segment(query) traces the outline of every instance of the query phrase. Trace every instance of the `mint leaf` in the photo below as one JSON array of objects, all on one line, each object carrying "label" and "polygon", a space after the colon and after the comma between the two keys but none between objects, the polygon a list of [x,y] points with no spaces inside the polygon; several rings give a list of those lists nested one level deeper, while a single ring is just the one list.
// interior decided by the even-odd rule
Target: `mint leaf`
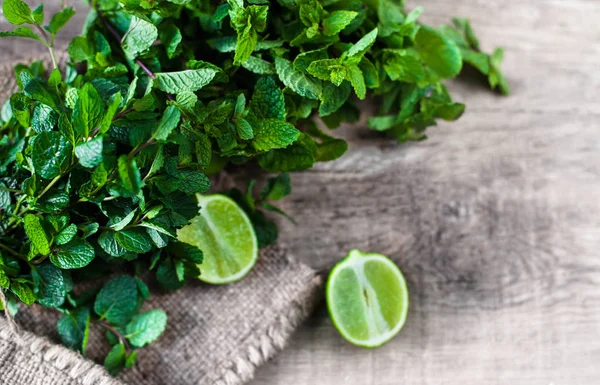
[{"label": "mint leaf", "polygon": [[278,200],[282,199],[291,193],[292,189],[289,174],[285,173],[282,173],[276,177],[270,178],[268,179],[266,184],[262,191],[260,196],[261,200],[267,199],[270,200]]},{"label": "mint leaf", "polygon": [[271,77],[261,77],[256,84],[252,98],[250,102],[250,109],[261,119],[276,119],[284,121],[286,116],[285,109],[285,99],[282,91],[276,83]]},{"label": "mint leaf", "polygon": [[454,42],[444,36],[433,28],[423,26],[419,30],[415,39],[415,47],[421,59],[427,67],[431,69],[435,74],[441,78],[452,78],[458,75],[462,68],[462,58],[459,49]]},{"label": "mint leaf", "polygon": [[258,156],[258,162],[261,167],[267,171],[272,172],[285,172],[305,170],[313,166],[315,162],[316,143],[305,134],[301,134],[296,142],[284,150],[278,149],[272,150]]},{"label": "mint leaf", "polygon": [[50,238],[46,232],[43,227],[40,219],[38,216],[31,214],[26,214],[24,218],[24,228],[27,235],[35,249],[39,254],[46,255],[50,254],[50,245],[51,243]]},{"label": "mint leaf", "polygon": [[22,26],[17,28],[12,31],[0,31],[0,38],[5,37],[20,37],[33,39],[41,42],[42,40],[38,34],[34,33],[32,29],[30,27]]},{"label": "mint leaf", "polygon": [[87,83],[78,92],[78,98],[74,109],[72,122],[75,129],[79,134],[85,138],[87,138],[94,129],[98,128],[104,116],[105,112],[104,101],[96,89],[91,83]]},{"label": "mint leaf", "polygon": [[147,52],[158,37],[158,30],[154,25],[147,21],[134,16],[131,20],[130,28],[126,33],[122,41],[122,47],[124,52],[130,59],[134,59]]},{"label": "mint leaf", "polygon": [[121,155],[118,160],[118,174],[124,188],[129,192],[131,196],[137,195],[141,189],[142,183],[140,172],[138,167],[137,167],[135,159],[132,159],[125,155]]},{"label": "mint leaf", "polygon": [[47,263],[37,266],[32,269],[32,275],[34,282],[37,299],[40,304],[47,307],[59,307],[64,303],[66,293],[64,280],[62,271],[51,264]]},{"label": "mint leaf", "polygon": [[211,82],[217,72],[213,69],[204,68],[206,69],[192,70],[188,70],[179,72],[161,73],[156,73],[156,83],[158,88],[162,91],[173,94],[177,94],[186,91],[194,92],[202,88]]},{"label": "mint leaf", "polygon": [[119,374],[120,370],[124,367],[127,357],[126,358],[125,346],[122,342],[118,344],[113,346],[109,353],[105,358],[104,362],[104,366],[109,374],[115,376]]},{"label": "mint leaf", "polygon": [[178,126],[181,118],[181,115],[178,108],[172,105],[167,107],[157,126],[156,130],[152,134],[153,139],[160,141],[166,141],[169,136],[174,129]]},{"label": "mint leaf", "polygon": [[85,240],[79,239],[75,239],[70,242],[62,246],[54,253],[50,255],[50,261],[56,266],[62,269],[78,269],[86,266],[93,260],[95,255],[93,246]]},{"label": "mint leaf", "polygon": [[152,248],[152,242],[150,238],[147,233],[137,229],[131,229],[127,230],[123,230],[115,233],[115,238],[118,244],[125,249],[129,251],[142,254],[149,252]]},{"label": "mint leaf", "polygon": [[61,245],[65,244],[69,242],[74,238],[76,234],[78,229],[76,225],[74,224],[70,224],[70,225],[61,230],[56,236],[54,243],[57,245]]},{"label": "mint leaf", "polygon": [[26,280],[20,278],[12,279],[10,286],[10,290],[18,297],[20,301],[27,305],[30,305],[34,303],[36,299],[36,297],[33,290]]},{"label": "mint leaf", "polygon": [[6,20],[10,23],[14,25],[19,25],[27,23],[35,23],[31,15],[31,9],[26,3],[21,0],[5,0],[2,5],[2,11]]},{"label": "mint leaf", "polygon": [[173,24],[168,24],[164,27],[159,30],[159,36],[162,44],[164,45],[167,56],[170,59],[174,58],[176,55],[178,47],[182,40],[182,35],[178,27]]},{"label": "mint leaf", "polygon": [[167,322],[167,314],[161,310],[156,309],[141,314],[135,315],[127,325],[126,330],[126,338],[128,339],[132,346],[139,348],[155,341],[165,330]]},{"label": "mint leaf", "polygon": [[127,249],[123,247],[117,242],[114,231],[110,231],[104,230],[100,235],[98,239],[98,244],[105,252],[111,256],[116,257],[120,257],[127,253]]},{"label": "mint leaf", "polygon": [[85,354],[89,335],[90,315],[90,309],[83,307],[69,312],[62,315],[57,324],[57,330],[63,344],[67,347]]},{"label": "mint leaf", "polygon": [[267,151],[271,149],[284,148],[296,141],[300,135],[300,131],[290,124],[276,119],[265,119],[258,128],[253,141],[252,144],[255,149],[259,151]]},{"label": "mint leaf", "polygon": [[89,168],[94,168],[100,164],[103,160],[103,139],[101,135],[91,140],[80,144],[75,148],[75,153],[78,159],[80,164],[84,167]]},{"label": "mint leaf", "polygon": [[352,46],[348,52],[348,57],[355,57],[362,58],[369,48],[375,43],[377,37],[378,31],[377,27],[370,32],[363,37],[356,43]]},{"label": "mint leaf", "polygon": [[44,8],[43,4],[40,4],[39,6],[34,9],[31,13],[31,15],[35,23],[39,25],[43,24],[44,20]]},{"label": "mint leaf", "polygon": [[53,35],[53,36],[57,34],[68,22],[75,14],[74,8],[70,7],[65,7],[59,12],[54,15],[51,20],[49,24],[45,29]]},{"label": "mint leaf", "polygon": [[343,10],[339,11],[335,11],[328,15],[323,21],[323,34],[327,36],[332,36],[336,35],[340,32],[352,22],[356,17],[359,13],[352,11],[346,11]]},{"label": "mint leaf", "polygon": [[286,86],[299,95],[311,99],[319,100],[322,93],[322,87],[320,82],[316,81],[294,68],[294,67],[290,61],[276,56],[275,61],[275,65],[279,78]]},{"label": "mint leaf", "polygon": [[264,75],[269,75],[276,74],[276,72],[274,64],[262,59],[255,56],[249,56],[246,61],[243,62],[242,65],[247,70],[257,74]]},{"label": "mint leaf", "polygon": [[128,323],[137,311],[138,307],[138,291],[136,281],[131,277],[122,275],[114,278],[105,283],[96,298],[94,305],[94,312],[102,319],[104,319],[115,325],[124,325]]}]

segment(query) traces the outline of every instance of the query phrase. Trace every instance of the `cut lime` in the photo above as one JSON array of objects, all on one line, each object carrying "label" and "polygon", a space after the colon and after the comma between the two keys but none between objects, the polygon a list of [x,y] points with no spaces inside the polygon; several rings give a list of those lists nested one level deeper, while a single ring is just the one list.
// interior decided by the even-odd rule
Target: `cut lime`
[{"label": "cut lime", "polygon": [[203,251],[204,259],[200,267],[201,273],[199,279],[208,283],[217,284],[231,283],[244,277],[254,266],[258,257],[258,243],[252,224],[244,211],[231,199],[223,195],[198,195],[198,199],[200,208],[199,215],[192,219],[191,223],[178,231],[177,236],[180,241],[196,246]]},{"label": "cut lime", "polygon": [[401,329],[405,322],[408,310],[409,300],[408,292],[405,280],[397,265],[384,255],[372,253],[365,253],[358,250],[351,250],[347,257],[335,266],[329,276],[326,289],[326,297],[330,315],[335,326],[342,336],[351,343],[363,347],[371,348],[380,346],[392,339]]}]

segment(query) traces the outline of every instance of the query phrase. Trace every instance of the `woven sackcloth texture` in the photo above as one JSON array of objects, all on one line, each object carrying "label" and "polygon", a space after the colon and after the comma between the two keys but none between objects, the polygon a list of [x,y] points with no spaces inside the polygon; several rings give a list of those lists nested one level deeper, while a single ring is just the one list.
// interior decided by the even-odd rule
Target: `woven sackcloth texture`
[{"label": "woven sackcloth texture", "polygon": [[[55,311],[36,305],[21,309],[16,318],[20,330],[12,332],[6,321],[0,317],[0,385],[119,385],[234,385],[241,384],[251,379],[256,368],[282,348],[293,331],[311,312],[319,295],[321,279],[312,269],[291,259],[287,251],[277,247],[269,247],[262,250],[256,266],[243,280],[230,285],[212,286],[194,282],[183,289],[172,293],[155,293],[144,306],[150,308],[160,308],[166,311],[169,317],[167,329],[158,341],[138,351],[140,357],[136,367],[123,371],[119,377],[121,383],[107,375],[101,367],[91,361],[100,362],[108,349],[103,340],[100,329],[92,327],[86,358],[53,343],[57,341],[56,322],[58,315]],[[0,99],[2,103],[15,88],[11,66],[4,63],[0,68]]]}]

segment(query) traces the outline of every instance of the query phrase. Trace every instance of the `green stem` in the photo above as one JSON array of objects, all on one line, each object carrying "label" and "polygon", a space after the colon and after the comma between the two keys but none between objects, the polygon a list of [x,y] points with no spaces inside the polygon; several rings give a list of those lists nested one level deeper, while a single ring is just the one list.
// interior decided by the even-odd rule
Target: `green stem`
[{"label": "green stem", "polygon": [[21,259],[26,261],[27,259],[26,257],[20,254],[9,247],[5,245],[0,243],[0,248]]},{"label": "green stem", "polygon": [[38,197],[38,199],[40,198],[47,192],[61,179],[64,174],[61,174],[54,178],[44,189],[40,194]]},{"label": "green stem", "polygon": [[100,320],[98,324],[111,332],[118,338],[120,343],[124,344],[127,354],[129,354],[133,351],[127,340],[119,331],[107,323],[107,322]]},{"label": "green stem", "polygon": [[58,66],[54,50],[54,42],[53,40],[48,34],[40,25],[36,24],[35,25],[35,26],[42,35],[46,43],[45,45],[48,47],[54,69],[58,68]]}]

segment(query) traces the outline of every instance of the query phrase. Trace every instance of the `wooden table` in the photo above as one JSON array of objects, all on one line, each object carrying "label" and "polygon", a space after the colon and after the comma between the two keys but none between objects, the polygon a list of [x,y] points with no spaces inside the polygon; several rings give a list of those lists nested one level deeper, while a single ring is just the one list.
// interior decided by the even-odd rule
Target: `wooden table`
[{"label": "wooden table", "polygon": [[[506,48],[505,68],[514,94],[506,99],[492,94],[477,82],[465,81],[451,83],[453,94],[469,106],[465,115],[457,124],[443,124],[429,131],[430,139],[422,143],[399,146],[373,136],[364,127],[343,128],[335,133],[350,139],[350,151],[341,160],[318,165],[313,171],[293,175],[294,194],[284,202],[285,209],[299,221],[297,226],[281,221],[281,240],[302,260],[319,269],[329,268],[352,248],[382,252],[394,258],[405,272],[411,293],[411,309],[404,331],[394,340],[378,350],[357,349],[342,340],[329,321],[324,305],[295,336],[288,349],[259,371],[253,384],[322,385],[424,385],[600,385],[600,2],[596,0],[409,0],[409,6],[425,5],[424,21],[441,25],[452,15],[470,17],[487,50],[498,44]],[[27,56],[35,46],[2,39],[0,49],[3,55]],[[77,28],[71,29],[61,40],[67,41]]]}]

